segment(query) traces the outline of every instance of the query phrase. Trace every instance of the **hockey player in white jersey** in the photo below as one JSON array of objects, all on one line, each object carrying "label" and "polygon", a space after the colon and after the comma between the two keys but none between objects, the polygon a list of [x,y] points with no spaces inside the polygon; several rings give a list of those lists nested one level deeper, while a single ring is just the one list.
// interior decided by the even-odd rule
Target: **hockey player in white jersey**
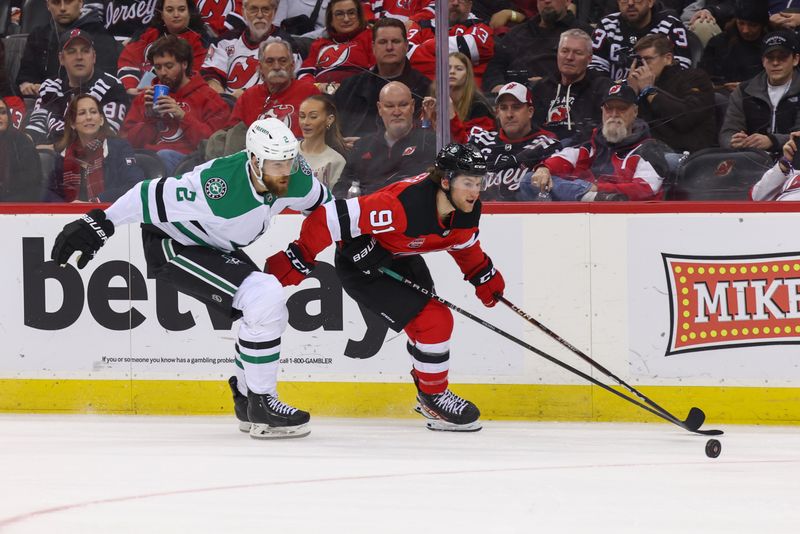
[{"label": "hockey player in white jersey", "polygon": [[257,439],[306,436],[308,432],[309,413],[285,404],[278,399],[276,388],[281,336],[287,324],[288,316],[282,285],[273,275],[263,272],[241,249],[258,239],[268,229],[272,217],[287,208],[308,213],[331,199],[331,193],[313,175],[311,169],[298,153],[298,142],[290,130],[279,120],[270,118],[253,122],[246,135],[246,151],[210,161],[181,176],[147,180],[136,185],[106,210],[94,209],[79,219],[66,225],[56,239],[50,258],[64,266],[75,251],[80,252],[76,265],[82,269],[121,224],[142,223],[143,242],[149,277],[165,280],[181,291],[235,318],[241,318],[235,355],[236,375],[229,380],[241,429]]}]

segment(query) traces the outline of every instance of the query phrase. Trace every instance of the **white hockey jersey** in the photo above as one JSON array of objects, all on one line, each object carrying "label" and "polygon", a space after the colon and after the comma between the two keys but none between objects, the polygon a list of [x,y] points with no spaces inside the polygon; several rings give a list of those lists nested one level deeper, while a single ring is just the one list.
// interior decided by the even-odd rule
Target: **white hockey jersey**
[{"label": "white hockey jersey", "polygon": [[775,200],[780,201],[796,201],[800,200],[800,172],[796,170],[792,169],[787,177],[785,176],[777,164],[765,172],[765,173],[759,181],[751,188],[751,199],[758,201],[762,200],[767,201]]},{"label": "white hockey jersey", "polygon": [[302,212],[308,212],[333,199],[329,190],[315,178],[309,164],[298,154],[298,168],[290,177],[288,193],[284,196],[278,197],[270,193],[263,195],[257,193],[249,177],[247,153],[243,151],[230,156],[214,159],[181,176],[147,180],[136,185],[106,210],[106,216],[116,226],[139,222],[153,224],[182,245],[200,245],[228,252],[247,246],[264,234],[269,227],[272,217],[287,208]]}]

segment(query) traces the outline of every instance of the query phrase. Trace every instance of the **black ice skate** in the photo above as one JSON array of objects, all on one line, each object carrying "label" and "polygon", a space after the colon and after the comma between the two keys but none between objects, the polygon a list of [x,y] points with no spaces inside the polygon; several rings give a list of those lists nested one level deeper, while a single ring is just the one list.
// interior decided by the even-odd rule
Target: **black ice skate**
[{"label": "black ice skate", "polygon": [[247,415],[248,407],[248,398],[240,393],[237,386],[238,382],[236,376],[231,376],[228,381],[230,387],[233,395],[234,407],[235,414],[239,422],[239,430],[242,432],[248,433],[252,427]]},{"label": "black ice skate", "polygon": [[417,396],[418,403],[414,410],[428,419],[426,425],[428,429],[440,431],[474,432],[481,430],[482,425],[478,419],[480,415],[479,409],[471,402],[458,396],[448,389],[438,394],[426,394],[419,389],[418,380],[412,370],[412,376],[418,391]]},{"label": "black ice skate", "polygon": [[309,413],[295,408],[284,403],[269,394],[258,394],[251,391],[248,394],[248,406],[247,411],[248,419],[252,425],[249,432],[251,437],[255,439],[269,439],[302,437],[311,433],[308,424],[310,417]]}]

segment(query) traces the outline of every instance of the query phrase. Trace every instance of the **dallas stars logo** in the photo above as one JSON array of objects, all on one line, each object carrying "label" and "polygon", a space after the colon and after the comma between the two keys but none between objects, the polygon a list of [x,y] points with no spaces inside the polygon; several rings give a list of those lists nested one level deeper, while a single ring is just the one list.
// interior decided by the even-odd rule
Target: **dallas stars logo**
[{"label": "dallas stars logo", "polygon": [[205,185],[204,188],[205,193],[208,198],[215,200],[222,198],[226,194],[227,190],[227,184],[222,178],[214,177],[208,180]]}]

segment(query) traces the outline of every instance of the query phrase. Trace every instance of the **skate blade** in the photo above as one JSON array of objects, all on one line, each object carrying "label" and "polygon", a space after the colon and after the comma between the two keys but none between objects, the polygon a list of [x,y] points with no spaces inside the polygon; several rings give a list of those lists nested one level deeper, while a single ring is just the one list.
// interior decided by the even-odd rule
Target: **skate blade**
[{"label": "skate blade", "polygon": [[260,424],[252,423],[249,433],[251,438],[264,440],[273,439],[279,439],[298,438],[306,436],[310,433],[309,425],[305,424],[289,427],[271,427],[266,424]]},{"label": "skate blade", "polygon": [[246,421],[239,421],[239,431],[243,432],[244,433],[249,433],[251,429],[251,423]]},{"label": "skate blade", "polygon": [[435,417],[427,411],[420,405],[418,403],[415,407],[415,411],[427,419],[426,424],[426,428],[433,431],[467,432],[476,432],[482,429],[482,425],[479,420],[471,423],[461,424],[450,423],[436,417]]}]

